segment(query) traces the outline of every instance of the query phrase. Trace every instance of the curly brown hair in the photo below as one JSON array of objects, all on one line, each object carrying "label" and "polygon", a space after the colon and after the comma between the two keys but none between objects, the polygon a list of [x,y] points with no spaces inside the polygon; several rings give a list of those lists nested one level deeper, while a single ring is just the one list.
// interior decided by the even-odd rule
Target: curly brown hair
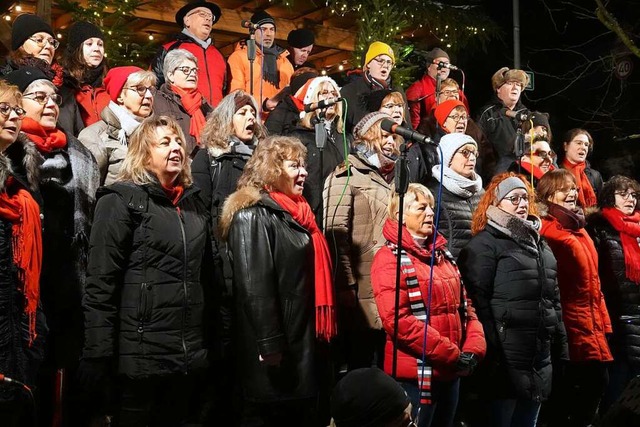
[{"label": "curly brown hair", "polygon": [[[600,208],[607,207],[615,207],[615,192],[626,192],[630,189],[637,193],[640,193],[640,183],[637,181],[629,177],[620,175],[615,175],[608,180],[604,185],[598,197],[598,205]],[[636,204],[636,210],[638,207]]]},{"label": "curly brown hair", "polygon": [[477,207],[473,215],[471,227],[472,235],[475,235],[484,230],[488,222],[487,211],[490,206],[496,206],[501,201],[497,199],[497,187],[501,182],[510,177],[516,177],[523,181],[530,200],[528,215],[538,215],[536,204],[534,203],[535,197],[535,193],[533,187],[529,184],[524,176],[513,172],[504,172],[493,177],[493,178],[487,187],[483,196],[479,202]]}]

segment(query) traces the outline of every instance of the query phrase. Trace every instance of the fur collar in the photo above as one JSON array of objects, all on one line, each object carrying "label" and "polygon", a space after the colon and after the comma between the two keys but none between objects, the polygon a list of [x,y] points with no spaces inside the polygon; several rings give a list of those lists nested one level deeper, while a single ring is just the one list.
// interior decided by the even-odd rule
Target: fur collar
[{"label": "fur collar", "polygon": [[0,153],[0,192],[4,191],[4,187],[7,179],[10,175],[17,175],[23,178],[31,191],[35,191],[38,189],[39,175],[39,167],[43,160],[34,143],[30,141],[25,133],[20,132],[17,140],[2,153]]},{"label": "fur collar", "polygon": [[219,229],[224,240],[226,240],[234,215],[241,210],[258,204],[262,197],[262,193],[256,187],[244,187],[231,194],[226,200],[223,205],[222,212],[219,222]]}]

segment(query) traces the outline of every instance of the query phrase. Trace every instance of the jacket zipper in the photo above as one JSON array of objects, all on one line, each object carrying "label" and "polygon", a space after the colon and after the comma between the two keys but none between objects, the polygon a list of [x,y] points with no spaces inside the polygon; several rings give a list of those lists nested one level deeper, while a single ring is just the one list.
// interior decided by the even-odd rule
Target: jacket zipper
[{"label": "jacket zipper", "polygon": [[184,294],[182,316],[181,338],[185,364],[185,374],[188,374],[188,356],[185,338],[185,329],[186,319],[185,319],[188,306],[187,304],[188,298],[188,292],[186,280],[187,280],[187,245],[185,232],[183,222],[183,218],[179,208],[176,207],[182,238],[183,246],[183,282],[182,280]]},{"label": "jacket zipper", "polygon": [[138,317],[139,322],[138,326],[137,331],[139,335],[139,343],[142,344],[144,331],[144,319],[147,308],[147,296],[146,292],[147,290],[147,286],[146,282],[142,282],[140,286],[139,309]]},{"label": "jacket zipper", "polygon": [[211,77],[209,73],[209,65],[207,55],[207,49],[202,47],[203,51],[204,60],[206,71],[206,75],[209,82],[209,98],[211,101],[212,104],[213,102],[213,86],[211,83]]},{"label": "jacket zipper", "polygon": [[[538,325],[538,333],[540,333],[540,329],[545,325],[542,324],[544,311],[542,305],[543,296],[544,292],[544,287],[546,280],[546,273],[543,259],[544,251],[544,247],[539,241],[537,245],[538,253],[538,259],[536,260],[539,273],[538,277],[541,289],[540,290],[539,310]],[[532,396],[536,402],[541,402],[541,395],[540,390],[536,388],[534,397]],[[534,355],[532,362],[532,368],[535,368],[535,361],[536,355]],[[536,335],[536,341],[538,338]],[[532,382],[533,385],[536,382]],[[553,336],[550,338],[553,339]]]}]

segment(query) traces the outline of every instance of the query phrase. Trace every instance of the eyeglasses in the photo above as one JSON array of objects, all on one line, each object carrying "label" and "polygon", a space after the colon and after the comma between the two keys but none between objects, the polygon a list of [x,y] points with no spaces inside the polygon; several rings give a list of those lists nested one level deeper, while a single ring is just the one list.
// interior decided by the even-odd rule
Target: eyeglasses
[{"label": "eyeglasses", "polygon": [[387,109],[399,108],[402,109],[404,108],[404,104],[400,103],[388,103],[383,105],[380,107]]},{"label": "eyeglasses", "polygon": [[627,200],[630,198],[635,199],[633,200],[638,200],[638,193],[632,192],[623,193],[621,192],[615,192],[616,195],[618,195],[624,199],[622,200]]},{"label": "eyeglasses", "polygon": [[127,87],[126,89],[132,90],[136,92],[141,97],[145,97],[145,96],[148,90],[153,96],[156,92],[157,88],[154,86],[145,86],[139,85],[141,86],[131,87]]},{"label": "eyeglasses", "polygon": [[513,80],[503,83],[506,85],[518,87],[521,89],[523,89],[524,85],[520,82],[518,81]]},{"label": "eyeglasses", "polygon": [[182,66],[181,67],[177,67],[173,70],[179,70],[184,74],[187,76],[189,76],[192,72],[197,75],[199,70],[200,69],[196,67]]},{"label": "eyeglasses", "polygon": [[21,120],[26,115],[26,111],[22,108],[18,106],[12,106],[6,103],[0,103],[0,114],[1,114],[5,117],[9,117],[11,113],[12,109],[16,114]]},{"label": "eyeglasses", "polygon": [[443,90],[438,93],[441,95],[447,96],[447,97],[456,95],[460,94],[458,90]]},{"label": "eyeglasses", "polygon": [[59,41],[51,37],[47,38],[43,37],[31,37],[28,39],[34,42],[35,42],[38,47],[43,48],[47,43],[51,45],[54,49],[54,50],[58,48],[60,43]]},{"label": "eyeglasses", "polygon": [[460,121],[468,121],[468,115],[456,114],[455,115],[451,115],[446,118],[450,119],[454,120],[453,121],[457,123]]},{"label": "eyeglasses", "polygon": [[508,197],[504,197],[504,200],[508,200],[513,204],[511,205],[517,206],[519,205],[521,200],[523,200],[528,203],[529,202],[529,198],[528,194],[524,194],[520,195],[516,195]]},{"label": "eyeglasses", "polygon": [[393,68],[394,64],[395,63],[391,60],[387,60],[380,58],[376,57],[376,58],[372,59],[379,64],[378,65],[382,67],[386,66],[392,68]]},{"label": "eyeglasses", "polygon": [[589,141],[572,140],[570,143],[574,143],[579,146],[583,146],[587,148],[589,148],[590,144]]},{"label": "eyeglasses", "polygon": [[319,96],[328,96],[330,95],[337,98],[338,97],[341,95],[336,91],[332,91],[324,90],[318,93]]},{"label": "eyeglasses", "polygon": [[548,151],[536,150],[533,154],[543,159],[551,158],[555,158],[556,156],[555,152],[552,150]]},{"label": "eyeglasses", "polygon": [[202,11],[196,11],[198,12],[194,12],[187,15],[187,17],[195,15],[197,15],[201,18],[207,20],[212,20],[212,22],[214,18],[212,14]]},{"label": "eyeglasses", "polygon": [[47,105],[49,98],[56,104],[61,106],[62,98],[59,94],[49,94],[45,92],[33,92],[35,93],[24,94],[22,98],[32,100],[42,105]]},{"label": "eyeglasses", "polygon": [[463,155],[465,159],[469,159],[472,154],[476,159],[480,156],[479,155],[478,151],[466,149],[463,149],[457,152]]}]

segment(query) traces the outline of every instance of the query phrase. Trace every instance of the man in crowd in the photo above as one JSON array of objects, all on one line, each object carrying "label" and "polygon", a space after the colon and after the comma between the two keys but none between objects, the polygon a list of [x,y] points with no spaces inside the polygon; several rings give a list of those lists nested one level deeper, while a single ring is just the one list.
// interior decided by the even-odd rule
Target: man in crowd
[{"label": "man in crowd", "polygon": [[307,60],[314,47],[315,37],[313,32],[308,29],[302,28],[293,30],[289,33],[287,38],[289,55],[288,58],[295,70],[296,70],[302,67],[309,67],[313,68],[313,64],[307,62]]},{"label": "man in crowd", "polygon": [[164,59],[168,51],[175,49],[184,49],[192,53],[197,58],[198,74],[198,89],[209,104],[215,107],[222,99],[226,84],[226,63],[221,53],[214,45],[210,35],[213,25],[221,18],[221,10],[216,4],[205,1],[198,1],[188,3],[178,10],[175,16],[176,23],[184,29],[174,39],[164,44],[159,50],[153,63],[153,70],[158,78],[157,84],[159,88],[165,80],[163,73]]},{"label": "man in crowd", "polygon": [[[417,128],[422,118],[428,115],[432,114],[433,110],[437,104],[436,96],[437,78],[442,82],[449,77],[450,69],[445,66],[439,66],[440,64],[449,65],[450,61],[449,55],[443,50],[439,48],[435,48],[427,54],[427,68],[424,76],[409,87],[406,93],[410,108],[411,114],[411,123],[414,128]],[[464,103],[466,108],[469,109],[468,102],[463,92],[459,91],[459,99]]]},{"label": "man in crowd", "polygon": [[264,112],[272,111],[277,104],[277,100],[272,99],[284,88],[289,85],[290,79],[294,71],[293,67],[287,58],[289,54],[287,50],[275,44],[276,30],[276,24],[274,18],[265,11],[257,11],[251,18],[251,22],[259,27],[255,32],[256,48],[256,56],[253,66],[253,86],[250,80],[250,65],[247,53],[247,46],[242,46],[231,54],[228,60],[231,76],[230,92],[240,89],[252,94],[256,99],[260,101]]}]

